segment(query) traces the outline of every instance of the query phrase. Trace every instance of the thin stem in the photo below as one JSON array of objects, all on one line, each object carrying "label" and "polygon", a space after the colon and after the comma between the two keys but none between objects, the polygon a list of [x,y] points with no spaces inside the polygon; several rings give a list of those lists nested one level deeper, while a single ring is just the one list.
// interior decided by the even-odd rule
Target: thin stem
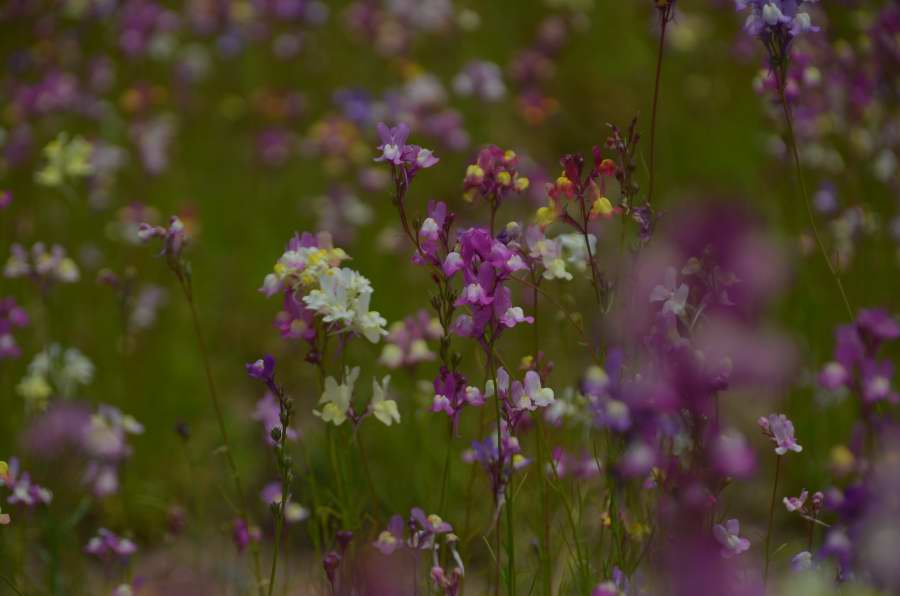
[{"label": "thin stem", "polygon": [[543,569],[542,576],[542,582],[545,596],[550,596],[552,592],[552,580],[550,550],[550,515],[549,494],[545,469],[546,451],[543,418],[537,415],[537,441],[538,465],[540,480],[540,489],[543,529],[541,549],[541,561]]},{"label": "thin stem", "polygon": [[660,33],[656,66],[654,89],[651,114],[650,143],[649,172],[649,177],[647,201],[648,204],[652,202],[654,188],[655,160],[655,148],[657,109],[664,52],[667,24],[670,19],[672,4],[670,3],[666,7],[658,9],[660,18]]},{"label": "thin stem", "polygon": [[781,463],[782,456],[776,455],[776,467],[769,513],[767,531],[765,543],[765,555],[764,578],[764,584],[766,584],[768,576],[770,559],[770,543],[775,509],[777,497],[777,492]]},{"label": "thin stem", "polygon": [[[239,473],[232,452],[211,368],[206,342],[200,324],[196,308],[190,288],[185,280],[179,275],[179,279],[184,294],[190,308],[192,321],[200,352],[205,372],[208,388],[222,439],[226,458],[235,486],[239,510],[244,522],[249,525],[249,517],[247,513],[245,495]],[[260,596],[264,594],[262,579],[259,550],[254,541],[251,541],[251,549],[254,561],[254,574]]]},{"label": "thin stem", "polygon": [[449,429],[448,440],[445,457],[443,468],[439,506],[438,511],[443,514],[444,510],[446,494],[452,450],[453,428],[452,419],[449,424]]},{"label": "thin stem", "polygon": [[853,310],[851,306],[839,274],[828,255],[820,234],[807,190],[802,170],[793,124],[791,112],[786,98],[784,73],[778,68],[774,68],[780,100],[782,106],[787,128],[787,140],[792,154],[800,189],[815,240],[829,271],[837,284],[843,303],[849,318],[853,319]]},{"label": "thin stem", "polygon": [[268,596],[272,596],[276,578],[277,564],[279,553],[279,547],[281,539],[281,535],[283,526],[285,501],[287,500],[286,491],[284,487],[282,489],[282,499],[279,513],[276,518],[275,535],[274,537],[272,561],[270,570],[269,583],[267,592]]},{"label": "thin stem", "polygon": [[19,596],[25,596],[16,586],[11,580],[4,576],[5,575],[0,574],[0,579],[11,589]]}]

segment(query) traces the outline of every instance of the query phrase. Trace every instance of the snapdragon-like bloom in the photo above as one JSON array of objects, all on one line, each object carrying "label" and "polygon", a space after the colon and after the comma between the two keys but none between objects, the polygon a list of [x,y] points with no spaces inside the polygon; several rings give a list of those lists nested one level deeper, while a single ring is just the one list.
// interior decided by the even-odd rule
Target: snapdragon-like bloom
[{"label": "snapdragon-like bloom", "polygon": [[684,314],[690,289],[686,283],[677,284],[677,273],[674,267],[669,267],[666,272],[664,285],[658,285],[654,287],[650,295],[650,302],[663,302],[662,314],[670,313],[676,316],[680,316]]},{"label": "snapdragon-like bloom", "polygon": [[741,554],[750,549],[750,541],[746,538],[740,537],[740,522],[736,519],[729,519],[723,524],[716,524],[713,529],[713,534],[716,539],[721,545],[721,555],[725,558],[730,558]]},{"label": "snapdragon-like bloom", "polygon": [[118,472],[121,464],[132,455],[132,450],[128,440],[129,435],[138,435],[144,432],[143,426],[134,418],[121,412],[118,408],[107,405],[100,405],[83,432],[82,441],[82,448],[89,459],[82,481],[88,485],[96,496],[103,497],[113,494],[119,490]]},{"label": "snapdragon-like bloom", "polygon": [[325,387],[319,402],[321,409],[312,411],[314,415],[320,418],[325,422],[340,426],[347,420],[351,410],[351,402],[355,384],[360,372],[359,366],[352,369],[346,368],[344,376],[344,381],[340,383],[333,377],[329,376],[325,380]]},{"label": "snapdragon-like bloom", "polygon": [[396,401],[387,398],[390,376],[385,376],[380,383],[375,379],[373,379],[373,394],[369,406],[369,411],[374,417],[387,426],[391,426],[394,423],[400,423],[401,418],[398,409]]},{"label": "snapdragon-like bloom", "polygon": [[49,251],[43,242],[36,242],[30,252],[17,243],[10,246],[10,254],[4,269],[4,275],[8,278],[28,277],[41,287],[46,287],[54,283],[74,283],[80,279],[80,271],[74,260],[67,256],[65,249],[61,246],[53,245]]},{"label": "snapdragon-like bloom", "polygon": [[11,492],[6,501],[12,505],[22,505],[29,508],[41,505],[49,505],[53,498],[52,492],[45,488],[32,482],[29,473],[21,470],[18,458],[13,457],[9,461],[8,465],[4,462],[0,467],[0,486],[4,486]]},{"label": "snapdragon-like bloom", "polygon": [[60,187],[73,180],[88,176],[94,171],[91,163],[92,151],[91,144],[79,136],[70,139],[67,133],[62,132],[43,149],[43,156],[46,161],[45,165],[35,174],[35,181],[40,185],[50,187]]},{"label": "snapdragon-like bloom", "polygon": [[803,448],[796,441],[794,434],[794,427],[791,421],[783,414],[772,414],[767,417],[763,417],[759,418],[758,423],[763,433],[776,444],[775,453],[779,455],[784,455],[789,451],[798,452],[802,452]]},{"label": "snapdragon-like bloom", "polygon": [[124,562],[137,552],[137,548],[136,544],[127,538],[123,538],[104,528],[98,530],[97,535],[90,539],[85,548],[86,553],[99,559],[107,562],[115,559]]},{"label": "snapdragon-like bloom", "polygon": [[412,177],[418,170],[429,168],[437,164],[439,160],[431,150],[405,143],[411,131],[406,123],[403,122],[392,128],[383,123],[378,123],[377,130],[380,142],[377,149],[382,153],[374,161],[385,161],[395,166],[404,167],[407,177]]},{"label": "snapdragon-like bloom", "polygon": [[465,378],[460,372],[452,371],[442,366],[433,383],[434,393],[432,404],[432,412],[443,412],[451,418],[455,430],[461,411],[467,406],[481,406],[484,402],[484,397],[476,387],[468,386]]},{"label": "snapdragon-like bloom", "polygon": [[165,256],[170,266],[174,269],[181,266],[180,261],[183,251],[188,242],[189,238],[185,224],[180,217],[172,215],[168,227],[157,226],[146,223],[139,224],[137,235],[142,242],[147,242],[157,237],[162,241],[163,245],[161,254]]},{"label": "snapdragon-like bloom", "polygon": [[387,335],[386,321],[378,312],[368,310],[373,290],[369,280],[354,270],[347,268],[332,268],[320,274],[317,279],[319,287],[311,291],[302,298],[307,307],[322,317],[323,322],[334,324],[339,330],[357,333],[373,343],[377,343],[381,337]]},{"label": "snapdragon-like bloom", "polygon": [[404,545],[403,530],[404,532],[404,521],[401,515],[394,515],[390,520],[386,529],[380,533],[377,539],[372,545],[384,555],[390,555],[396,550]]},{"label": "snapdragon-like bloom", "polygon": [[802,509],[808,496],[808,491],[804,488],[798,497],[784,497],[783,502],[788,512],[794,512]]},{"label": "snapdragon-like bloom", "polygon": [[528,189],[530,185],[529,179],[519,174],[518,169],[518,157],[514,151],[510,150],[505,151],[494,145],[489,145],[480,151],[475,163],[469,165],[463,181],[464,189],[464,200],[473,201],[480,198],[494,203],[498,203],[511,193],[521,193]]},{"label": "snapdragon-like bloom", "polygon": [[745,23],[745,30],[752,35],[778,35],[793,38],[803,33],[819,31],[819,28],[813,25],[809,14],[806,10],[810,4],[814,4],[818,0],[735,0],[736,9],[740,12],[749,8],[750,12]]}]

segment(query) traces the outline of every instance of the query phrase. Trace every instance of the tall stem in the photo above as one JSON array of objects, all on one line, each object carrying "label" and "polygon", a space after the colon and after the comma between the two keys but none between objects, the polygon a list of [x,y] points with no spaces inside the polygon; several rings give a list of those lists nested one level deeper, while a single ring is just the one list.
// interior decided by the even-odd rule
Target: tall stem
[{"label": "tall stem", "polygon": [[[237,496],[238,509],[244,522],[249,526],[245,495],[242,482],[234,459],[215,384],[206,343],[199,320],[191,289],[180,275],[179,280],[190,309],[195,335],[197,340],[205,372],[209,392],[223,444],[226,458],[233,480]],[[261,596],[265,593],[263,588],[259,549],[255,542],[251,540],[251,550],[254,561],[254,573],[258,591]]]},{"label": "tall stem", "polygon": [[793,126],[792,117],[785,92],[785,77],[781,67],[774,68],[780,100],[782,106],[787,128],[787,141],[792,154],[800,189],[815,240],[829,271],[836,282],[841,297],[849,318],[853,319],[853,310],[851,306],[839,274],[828,255],[817,226],[810,199],[807,191],[802,169]]},{"label": "tall stem", "polygon": [[769,513],[767,531],[765,543],[765,555],[764,578],[764,584],[767,583],[770,559],[770,543],[775,509],[777,497],[777,492],[781,463],[782,456],[776,455],[776,467]]},{"label": "tall stem", "polygon": [[443,468],[439,506],[438,511],[440,514],[444,514],[444,510],[446,494],[452,450],[453,430],[453,423],[451,419],[449,429],[448,440]]},{"label": "tall stem", "polygon": [[650,143],[649,176],[647,202],[650,203],[653,196],[655,175],[655,143],[658,99],[659,95],[662,66],[664,53],[665,37],[667,28],[667,24],[670,19],[672,5],[670,2],[666,7],[658,9],[660,20],[660,32],[658,52],[656,65],[654,89],[651,114]]}]

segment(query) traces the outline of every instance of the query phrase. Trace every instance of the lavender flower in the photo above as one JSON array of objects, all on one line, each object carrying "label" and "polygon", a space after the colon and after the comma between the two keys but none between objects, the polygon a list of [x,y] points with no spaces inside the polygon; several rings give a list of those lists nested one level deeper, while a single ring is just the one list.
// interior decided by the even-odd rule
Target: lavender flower
[{"label": "lavender flower", "polygon": [[721,551],[721,555],[726,558],[730,558],[741,554],[750,548],[750,541],[739,536],[740,528],[740,522],[736,519],[729,519],[723,524],[718,524],[713,527],[713,535],[722,547]]},{"label": "lavender flower", "polygon": [[802,452],[803,448],[796,441],[794,434],[794,427],[791,421],[783,414],[772,414],[767,417],[762,417],[758,419],[758,424],[765,435],[768,437],[776,444],[775,453],[779,455],[784,455],[789,451],[798,452]]},{"label": "lavender flower", "polygon": [[86,553],[103,561],[107,562],[115,559],[121,562],[126,562],[131,556],[137,552],[137,546],[129,539],[123,538],[104,528],[101,528],[95,537],[91,538],[85,547]]}]

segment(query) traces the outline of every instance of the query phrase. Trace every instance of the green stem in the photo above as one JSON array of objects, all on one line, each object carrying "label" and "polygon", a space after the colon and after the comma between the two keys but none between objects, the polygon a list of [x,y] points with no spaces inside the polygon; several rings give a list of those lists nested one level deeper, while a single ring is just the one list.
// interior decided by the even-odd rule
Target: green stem
[{"label": "green stem", "polygon": [[785,81],[784,74],[777,66],[774,70],[776,74],[777,84],[780,99],[782,106],[787,128],[787,140],[792,154],[801,193],[816,243],[829,271],[834,279],[849,318],[854,319],[853,310],[851,306],[839,274],[828,255],[818,229],[802,170],[791,114],[785,93]]},{"label": "green stem", "polygon": [[654,89],[651,114],[650,143],[649,176],[647,204],[651,203],[654,189],[655,159],[655,145],[657,113],[657,108],[664,51],[666,30],[671,11],[671,4],[663,8],[659,8],[660,22],[660,32],[658,52],[656,65]]},{"label": "green stem", "polygon": [[770,505],[765,546],[764,584],[766,585],[769,571],[770,555],[770,543],[772,531],[774,515],[777,497],[777,492],[782,456],[776,455],[776,466],[771,500]]},{"label": "green stem", "polygon": [[[244,522],[249,525],[249,517],[247,513],[245,494],[236,463],[233,456],[212,372],[206,343],[190,288],[182,277],[178,276],[184,294],[190,308],[192,321],[204,368],[209,392],[223,444],[226,458],[236,490],[239,510]],[[251,549],[254,562],[254,574],[260,596],[264,594],[262,579],[259,549],[255,542],[251,540]]]},{"label": "green stem", "polygon": [[438,511],[440,514],[444,514],[445,501],[449,474],[449,470],[451,461],[453,433],[453,423],[451,419],[449,426],[448,440],[443,468],[441,486],[439,506]]}]

